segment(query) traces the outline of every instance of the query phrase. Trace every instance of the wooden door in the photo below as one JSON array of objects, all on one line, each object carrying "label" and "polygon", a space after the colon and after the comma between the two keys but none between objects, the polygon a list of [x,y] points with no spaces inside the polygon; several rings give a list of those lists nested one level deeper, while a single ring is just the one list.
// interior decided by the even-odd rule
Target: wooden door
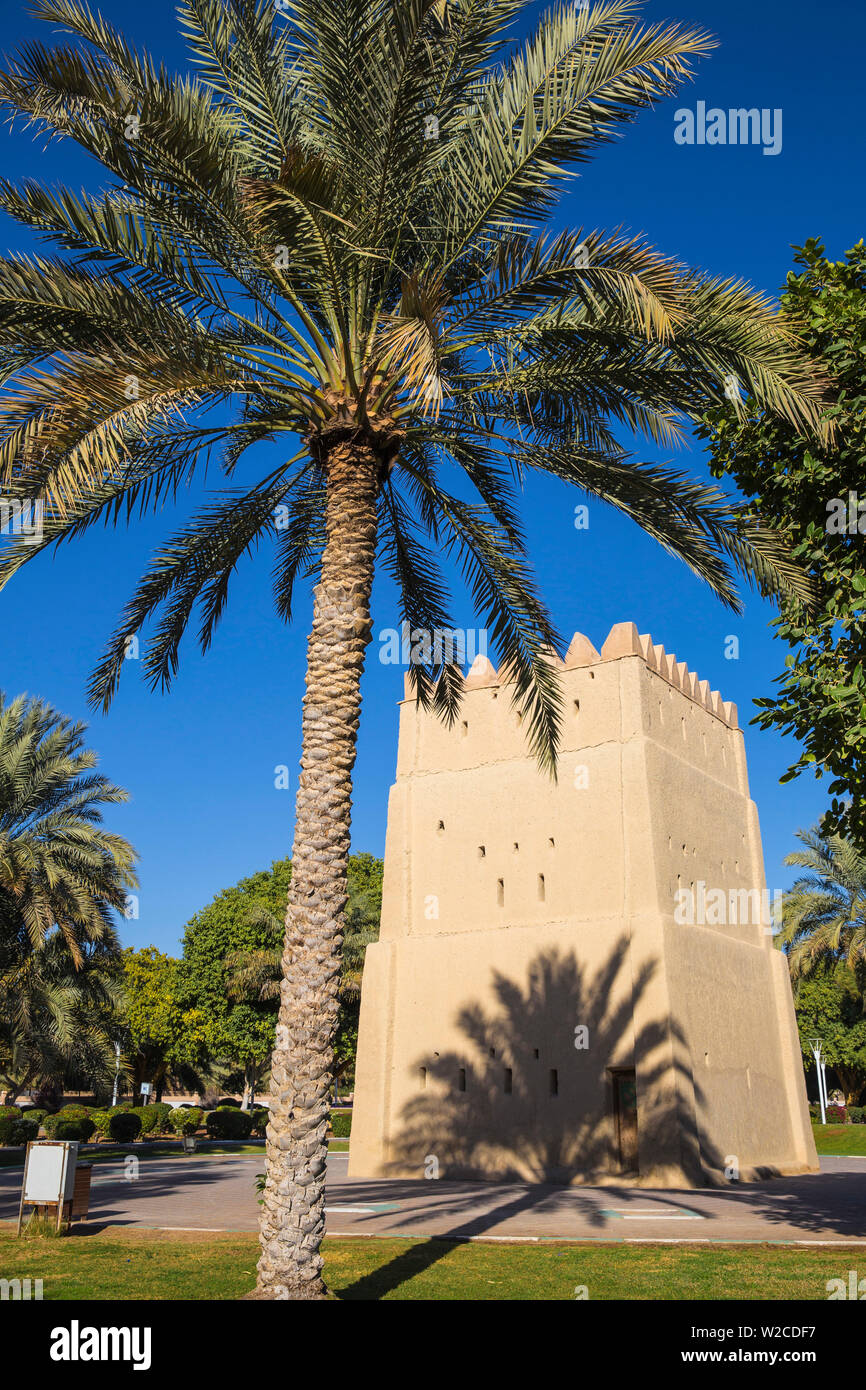
[{"label": "wooden door", "polygon": [[636,1080],[634,1068],[613,1072],[613,1085],[615,1126],[619,1165],[622,1172],[638,1172],[638,1146]]}]

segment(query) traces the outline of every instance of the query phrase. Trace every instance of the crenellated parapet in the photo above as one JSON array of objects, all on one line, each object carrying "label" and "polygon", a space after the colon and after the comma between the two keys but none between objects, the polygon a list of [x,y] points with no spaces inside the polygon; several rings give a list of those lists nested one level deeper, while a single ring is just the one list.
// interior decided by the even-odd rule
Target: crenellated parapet
[{"label": "crenellated parapet", "polygon": [[[723,701],[719,692],[711,689],[708,681],[702,679],[674,654],[666,652],[664,646],[654,643],[650,634],[639,634],[636,624],[622,621],[612,627],[599,652],[583,633],[575,633],[563,659],[551,648],[549,654],[550,663],[565,672],[634,657],[639,658],[651,672],[655,672],[672,687],[733,730],[738,728],[737,704]],[[499,673],[486,655],[477,655],[465,677],[464,684],[466,691],[506,687],[514,683],[507,670]],[[405,699],[412,699],[414,694],[409,673],[404,678]]]}]

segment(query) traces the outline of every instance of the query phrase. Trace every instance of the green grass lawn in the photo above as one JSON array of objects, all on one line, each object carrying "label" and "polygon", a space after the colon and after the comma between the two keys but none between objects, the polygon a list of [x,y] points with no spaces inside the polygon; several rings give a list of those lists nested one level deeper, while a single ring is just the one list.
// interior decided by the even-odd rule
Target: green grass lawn
[{"label": "green grass lawn", "polygon": [[[590,1299],[663,1300],[797,1299],[825,1300],[827,1279],[846,1277],[854,1251],[763,1246],[697,1247],[550,1244],[509,1246],[391,1238],[325,1240],[327,1282],[338,1298],[368,1300],[573,1300],[584,1285]],[[234,1236],[178,1239],[174,1234],[111,1232],[54,1239],[18,1239],[5,1228],[0,1233],[0,1278],[43,1278],[45,1300],[234,1300],[254,1286],[258,1245],[254,1236]]]},{"label": "green grass lawn", "polygon": [[858,1124],[852,1125],[812,1125],[818,1155],[866,1156],[866,1125]]}]

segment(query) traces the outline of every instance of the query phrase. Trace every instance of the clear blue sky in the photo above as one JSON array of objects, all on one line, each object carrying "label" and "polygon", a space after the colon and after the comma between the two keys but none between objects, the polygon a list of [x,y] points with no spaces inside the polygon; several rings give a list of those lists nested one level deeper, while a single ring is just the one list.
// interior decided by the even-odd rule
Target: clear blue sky
[{"label": "clear blue sky", "polygon": [[[0,682],[7,693],[37,692],[70,716],[91,720],[90,739],[107,774],[131,791],[131,803],[111,816],[112,826],[132,839],[140,855],[140,917],[123,925],[125,943],[174,950],[186,919],[222,888],[291,851],[308,601],[299,606],[297,626],[287,631],[271,613],[267,554],[242,565],[215,645],[206,658],[188,641],[179,679],[169,696],[150,694],[133,663],[109,716],[87,715],[85,693],[88,674],[149,553],[196,503],[194,494],[179,507],[128,531],[93,532],[82,545],[39,558],[0,596],[3,651]],[[717,273],[744,276],[761,289],[777,292],[791,266],[791,245],[821,236],[837,258],[865,233],[862,80],[866,9],[858,0],[826,0],[819,8],[803,0],[651,0],[646,17],[698,22],[717,35],[721,46],[701,63],[693,86],[640,121],[573,181],[557,220],[561,225],[640,229],[661,249]],[[525,496],[526,526],[544,590],[561,631],[583,630],[598,647],[613,623],[630,618],[738,705],[745,725],[753,698],[770,692],[786,651],[767,631],[773,609],[749,594],[744,618],[734,617],[684,568],[612,512],[593,503],[587,533],[572,527],[573,497],[551,481],[530,481]],[[402,672],[377,661],[378,632],[396,623],[392,591],[381,581],[374,594],[376,634],[364,686],[364,712],[356,773],[353,847],[382,854],[388,789],[393,778]],[[823,785],[804,778],[781,788],[777,779],[797,754],[793,741],[746,729],[751,789],[760,810],[769,887],[785,886],[791,875],[781,864],[797,827],[810,824],[826,805]],[[783,151],[772,158],[753,147],[683,147],[673,142],[674,110],[702,99],[710,106],[783,109]],[[25,132],[2,128],[0,150],[4,175],[94,186],[95,168],[66,144],[44,149]],[[184,63],[171,0],[103,0],[102,14],[174,68]],[[51,29],[8,0],[3,9],[4,52],[33,37],[52,42]],[[30,235],[6,219],[0,225],[2,252],[34,246]],[[456,625],[473,622],[463,593],[452,606]],[[725,660],[724,643],[730,633],[740,637],[740,661]],[[274,789],[275,765],[291,768],[291,790]],[[698,449],[679,455],[680,464],[706,472]]]}]

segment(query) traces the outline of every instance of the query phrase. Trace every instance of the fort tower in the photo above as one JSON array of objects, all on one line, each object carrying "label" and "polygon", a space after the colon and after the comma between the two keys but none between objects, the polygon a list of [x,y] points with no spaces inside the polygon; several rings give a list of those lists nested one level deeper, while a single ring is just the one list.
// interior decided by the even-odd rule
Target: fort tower
[{"label": "fort tower", "polygon": [[389,801],[381,939],[366,952],[349,1176],[463,1177],[675,1186],[817,1171],[787,967],[769,935],[758,816],[749,795],[744,746],[735,708],[630,623],[615,625],[600,652],[577,633],[562,666],[564,723],[556,782],[538,770],[506,685],[483,656],[470,668],[460,720],[450,729],[408,697],[401,705],[397,776]]}]

